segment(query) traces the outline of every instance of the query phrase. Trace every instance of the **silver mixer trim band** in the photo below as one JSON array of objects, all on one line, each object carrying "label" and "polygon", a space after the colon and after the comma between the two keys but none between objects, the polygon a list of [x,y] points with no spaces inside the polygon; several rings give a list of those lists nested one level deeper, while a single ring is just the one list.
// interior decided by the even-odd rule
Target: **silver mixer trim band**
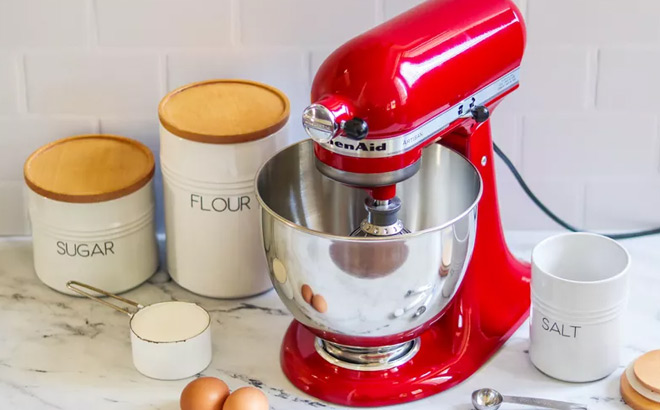
[{"label": "silver mixer trim band", "polygon": [[315,349],[320,356],[327,361],[339,367],[351,370],[364,371],[379,371],[388,370],[399,366],[407,362],[415,356],[420,351],[421,341],[419,337],[410,341],[391,346],[373,347],[355,347],[337,344],[322,339],[317,337],[315,341]]},{"label": "silver mixer trim band", "polygon": [[318,170],[327,177],[346,184],[358,187],[372,187],[385,186],[395,184],[411,177],[417,173],[421,166],[421,159],[412,164],[404,168],[393,171],[369,174],[365,173],[356,173],[339,170],[326,164],[315,158],[315,163]]},{"label": "silver mixer trim band", "polygon": [[402,154],[413,149],[421,143],[446,128],[455,121],[461,118],[471,117],[470,111],[472,107],[484,105],[518,85],[520,72],[519,67],[489,85],[435,117],[411,132],[393,138],[369,139],[358,141],[345,137],[337,137],[326,143],[321,143],[322,147],[332,152],[346,156],[364,158],[375,158],[388,157]]}]

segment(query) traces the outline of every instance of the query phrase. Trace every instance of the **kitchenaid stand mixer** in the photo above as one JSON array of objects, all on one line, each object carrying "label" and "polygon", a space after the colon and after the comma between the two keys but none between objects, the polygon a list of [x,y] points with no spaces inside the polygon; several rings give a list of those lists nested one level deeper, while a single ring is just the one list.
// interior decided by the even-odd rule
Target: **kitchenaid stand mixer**
[{"label": "kitchenaid stand mixer", "polygon": [[415,400],[443,391],[464,380],[486,362],[528,316],[530,267],[514,258],[505,244],[498,207],[489,115],[502,98],[518,87],[519,67],[526,41],[521,13],[510,0],[466,2],[459,0],[431,0],[355,38],[334,52],[321,66],[312,85],[312,104],[303,113],[303,124],[311,139],[283,150],[264,165],[257,178],[257,193],[261,204],[264,242],[272,279],[280,297],[296,318],[284,337],[281,359],[284,373],[300,389],[323,400],[348,406],[381,406]]}]

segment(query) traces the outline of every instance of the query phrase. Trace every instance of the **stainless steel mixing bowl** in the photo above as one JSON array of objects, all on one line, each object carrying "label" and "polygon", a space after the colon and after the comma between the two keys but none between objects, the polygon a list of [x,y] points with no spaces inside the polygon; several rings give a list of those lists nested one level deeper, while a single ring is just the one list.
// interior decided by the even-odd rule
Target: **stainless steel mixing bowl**
[{"label": "stainless steel mixing bowl", "polygon": [[257,196],[262,208],[262,225],[264,244],[272,281],[280,297],[295,318],[321,338],[340,344],[354,346],[385,346],[412,340],[440,316],[451,300],[462,280],[473,249],[477,208],[482,190],[481,179],[475,167],[462,156],[448,148],[435,144],[425,149],[420,170],[414,177],[398,185],[397,192],[403,203],[399,216],[411,234],[386,238],[358,238],[348,236],[366,215],[364,204],[366,192],[334,181],[322,175],[316,168],[312,142],[307,140],[286,148],[268,161],[259,172],[256,180]]}]

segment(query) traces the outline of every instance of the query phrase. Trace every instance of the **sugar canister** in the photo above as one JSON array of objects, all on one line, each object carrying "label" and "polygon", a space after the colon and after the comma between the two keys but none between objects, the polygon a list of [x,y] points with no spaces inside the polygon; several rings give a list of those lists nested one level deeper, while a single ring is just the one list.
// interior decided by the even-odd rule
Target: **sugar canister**
[{"label": "sugar canister", "polygon": [[211,80],[183,86],[169,93],[160,103],[159,112],[161,127],[161,161],[164,191],[168,269],[173,279],[181,286],[195,293],[210,297],[231,298],[251,296],[270,289],[271,284],[261,242],[259,205],[254,194],[254,178],[259,167],[272,155],[287,142],[287,123],[289,116],[289,101],[281,91],[265,84],[243,80]]},{"label": "sugar canister", "polygon": [[34,268],[40,280],[57,291],[74,295],[65,285],[71,280],[83,281],[114,293],[125,291],[137,286],[150,277],[158,267],[157,246],[154,229],[154,199],[152,182],[155,164],[153,154],[146,146],[132,139],[110,135],[82,135],[57,140],[38,149],[27,160],[24,167],[29,212],[33,237]]}]

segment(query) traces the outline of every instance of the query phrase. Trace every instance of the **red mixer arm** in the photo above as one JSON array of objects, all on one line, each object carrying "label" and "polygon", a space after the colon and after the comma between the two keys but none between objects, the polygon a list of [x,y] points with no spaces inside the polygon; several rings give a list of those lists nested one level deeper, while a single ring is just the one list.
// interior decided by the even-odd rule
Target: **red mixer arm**
[{"label": "red mixer arm", "polygon": [[[526,316],[530,301],[529,287],[530,279],[530,268],[528,263],[520,261],[512,255],[506,243],[502,226],[499,207],[490,121],[487,121],[471,129],[453,133],[443,138],[440,143],[462,153],[478,170],[482,179],[483,191],[478,208],[478,224],[473,255],[470,262],[469,270],[475,273],[469,276],[469,281],[489,283],[489,286],[469,286],[475,294],[475,300],[492,301],[494,295],[498,295],[499,300],[509,300],[509,306],[499,306],[494,302],[492,307],[480,310],[482,331],[486,334],[503,334],[512,323],[516,323],[515,329]],[[496,275],[500,278],[495,281],[488,275]],[[464,136],[469,131],[469,137]]]}]

